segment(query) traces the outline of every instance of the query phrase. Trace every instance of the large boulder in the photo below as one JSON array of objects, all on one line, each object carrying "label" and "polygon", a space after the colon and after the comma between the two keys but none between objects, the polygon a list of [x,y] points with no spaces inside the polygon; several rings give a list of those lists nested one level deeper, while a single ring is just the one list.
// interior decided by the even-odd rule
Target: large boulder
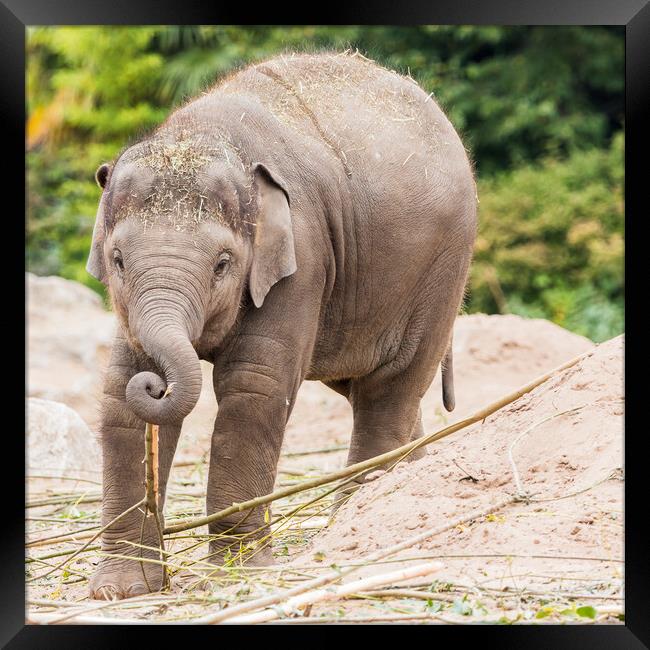
[{"label": "large boulder", "polygon": [[36,398],[29,398],[27,404],[27,416],[28,426],[26,447],[28,474],[34,474],[61,477],[80,477],[101,475],[101,454],[96,436],[76,412],[63,403]]},{"label": "large boulder", "polygon": [[102,372],[108,360],[115,327],[115,317],[103,307],[101,299],[96,293],[81,284],[58,277],[41,277],[27,273],[28,322],[28,395],[64,403],[76,410],[94,430],[98,421],[98,407],[102,381]]}]

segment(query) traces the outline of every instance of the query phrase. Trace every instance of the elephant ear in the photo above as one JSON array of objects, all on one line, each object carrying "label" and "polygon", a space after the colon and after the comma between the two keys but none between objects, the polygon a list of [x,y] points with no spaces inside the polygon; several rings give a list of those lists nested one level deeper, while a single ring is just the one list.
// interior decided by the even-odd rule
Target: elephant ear
[{"label": "elephant ear", "polygon": [[256,162],[253,166],[254,179],[257,190],[258,208],[253,249],[253,258],[249,282],[249,288],[255,307],[261,307],[270,288],[281,279],[294,273],[297,269],[291,220],[289,195],[283,183],[277,175],[273,176],[266,166]]},{"label": "elephant ear", "polygon": [[[105,236],[104,193],[102,193],[97,213],[93,231],[92,243],[86,266],[88,273],[100,281],[105,283],[106,277],[106,272],[103,251],[103,247]],[[98,185],[103,189],[105,188],[110,174],[111,168],[109,164],[103,164],[96,171],[95,178]]]}]

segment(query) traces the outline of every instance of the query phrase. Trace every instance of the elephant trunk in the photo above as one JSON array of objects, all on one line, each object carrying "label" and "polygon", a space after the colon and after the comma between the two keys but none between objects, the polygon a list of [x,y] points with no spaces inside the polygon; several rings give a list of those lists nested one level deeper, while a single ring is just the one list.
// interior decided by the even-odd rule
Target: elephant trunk
[{"label": "elephant trunk", "polygon": [[152,372],[141,372],[131,378],[126,388],[126,399],[129,406],[136,415],[146,422],[161,425],[181,422],[191,411],[198,400],[201,390],[202,376],[199,358],[191,343],[186,329],[179,319],[174,319],[169,316],[158,318],[150,316],[139,321],[138,338],[145,352],[156,364],[162,372],[164,378]]}]

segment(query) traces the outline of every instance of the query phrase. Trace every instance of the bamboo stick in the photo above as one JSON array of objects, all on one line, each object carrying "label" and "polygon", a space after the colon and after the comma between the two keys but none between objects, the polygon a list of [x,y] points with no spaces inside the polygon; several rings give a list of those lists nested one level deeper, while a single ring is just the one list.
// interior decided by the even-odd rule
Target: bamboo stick
[{"label": "bamboo stick", "polygon": [[304,610],[307,606],[330,600],[336,600],[352,594],[385,585],[403,581],[415,577],[425,576],[440,570],[445,566],[440,561],[427,563],[364,578],[333,588],[312,590],[289,599],[279,606],[253,613],[234,617],[229,619],[228,623],[256,623],[267,622],[278,618],[285,617]]},{"label": "bamboo stick", "polygon": [[[146,466],[145,479],[145,495],[144,499],[146,507],[143,517],[140,542],[142,545],[142,538],[146,518],[151,514],[154,518],[159,539],[159,560],[164,561],[165,548],[163,531],[158,504],[158,477],[159,473],[158,452],[159,426],[146,422],[145,431],[145,462]],[[167,566],[163,563],[163,588],[169,586],[169,577]],[[145,582],[149,588],[143,561],[141,560],[142,571]]]},{"label": "bamboo stick", "polygon": [[416,449],[441,439],[473,424],[483,420],[505,406],[513,402],[540,385],[556,374],[569,368],[593,354],[594,350],[590,350],[548,372],[468,417],[458,422],[433,433],[406,444],[394,450],[352,465],[338,471],[288,487],[275,491],[267,495],[239,503],[233,503],[232,506],[207,516],[194,519],[181,524],[171,525],[164,529],[165,534],[177,533],[208,524],[225,518],[232,514],[248,510],[297,493],[349,477],[353,474],[371,469],[389,462],[402,460]]}]

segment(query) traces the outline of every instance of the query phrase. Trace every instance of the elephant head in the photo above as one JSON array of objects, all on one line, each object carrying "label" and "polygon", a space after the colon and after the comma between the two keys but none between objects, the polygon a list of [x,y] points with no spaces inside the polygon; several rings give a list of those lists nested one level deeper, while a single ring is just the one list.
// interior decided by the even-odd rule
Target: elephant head
[{"label": "elephant head", "polygon": [[273,285],[296,270],[289,195],[282,179],[261,162],[244,163],[235,149],[208,139],[153,138],[127,149],[113,165],[102,164],[95,174],[102,191],[86,270],[108,287],[111,300],[130,345],[145,352],[161,373],[139,372],[126,385],[127,404],[140,419],[157,424],[179,422],[193,409],[201,391],[201,373],[197,350],[216,347],[234,325],[249,293],[255,308],[260,308]]}]

